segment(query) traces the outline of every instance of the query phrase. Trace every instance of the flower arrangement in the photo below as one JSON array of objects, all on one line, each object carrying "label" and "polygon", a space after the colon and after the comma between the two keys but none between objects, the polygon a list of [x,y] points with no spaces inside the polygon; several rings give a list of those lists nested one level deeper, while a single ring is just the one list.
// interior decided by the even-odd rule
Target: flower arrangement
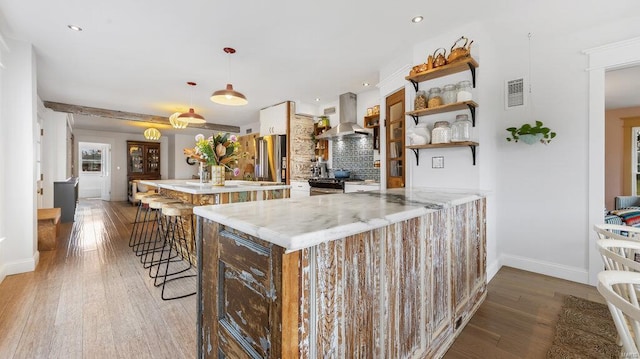
[{"label": "flower arrangement", "polygon": [[194,148],[185,148],[183,151],[185,155],[205,164],[213,166],[219,165],[225,167],[225,172],[233,171],[233,176],[238,176],[240,172],[239,168],[235,167],[236,161],[239,155],[240,144],[238,141],[237,136],[226,133],[219,133],[206,139],[202,134],[195,135],[196,144]]}]

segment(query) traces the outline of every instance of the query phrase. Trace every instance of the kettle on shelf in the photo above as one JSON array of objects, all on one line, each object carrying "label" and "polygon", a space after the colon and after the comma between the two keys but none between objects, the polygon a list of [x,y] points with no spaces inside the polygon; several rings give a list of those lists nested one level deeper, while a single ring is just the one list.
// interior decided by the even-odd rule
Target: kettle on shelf
[{"label": "kettle on shelf", "polygon": [[[470,55],[470,48],[473,41],[469,42],[467,37],[463,36],[454,42],[451,48],[451,51],[447,59],[448,64],[449,63],[457,61],[467,57]],[[457,47],[455,46],[462,40],[464,40],[464,45]]]},{"label": "kettle on shelf", "polygon": [[[436,68],[445,65],[447,62],[445,55],[446,55],[446,49],[442,48],[439,48],[434,51],[433,56],[433,68]],[[438,50],[442,50],[441,54]]]}]

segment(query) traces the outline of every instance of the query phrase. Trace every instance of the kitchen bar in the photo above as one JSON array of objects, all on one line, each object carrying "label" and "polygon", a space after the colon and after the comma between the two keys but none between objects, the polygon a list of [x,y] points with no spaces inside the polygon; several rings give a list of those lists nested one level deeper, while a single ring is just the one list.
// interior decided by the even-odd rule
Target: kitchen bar
[{"label": "kitchen bar", "polygon": [[478,192],[448,192],[414,188],[269,201],[247,204],[196,207],[199,273],[198,310],[199,358],[246,358],[385,357],[389,358],[436,357],[443,355],[486,296],[485,229],[485,198]]}]

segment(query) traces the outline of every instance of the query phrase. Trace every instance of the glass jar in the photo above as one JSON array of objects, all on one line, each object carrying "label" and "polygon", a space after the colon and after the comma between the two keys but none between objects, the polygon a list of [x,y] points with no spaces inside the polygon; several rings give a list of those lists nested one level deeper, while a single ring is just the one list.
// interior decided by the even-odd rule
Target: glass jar
[{"label": "glass jar", "polygon": [[436,87],[429,89],[428,102],[428,108],[432,108],[437,107],[442,105],[442,100],[441,89],[437,87]]},{"label": "glass jar", "polygon": [[451,129],[448,121],[437,121],[434,125],[432,132],[431,139],[431,144],[451,143]]},{"label": "glass jar", "polygon": [[456,85],[452,84],[448,84],[443,87],[442,100],[444,105],[452,104],[453,103],[457,102],[457,94]]},{"label": "glass jar", "polygon": [[466,80],[464,81],[460,81],[457,85],[457,102],[472,101],[471,82],[467,80]]},{"label": "glass jar", "polygon": [[419,110],[426,109],[427,107],[427,97],[425,91],[421,90],[420,90],[416,92],[416,97],[414,101],[414,110]]},{"label": "glass jar", "polygon": [[469,116],[465,114],[461,114],[456,116],[456,120],[454,122],[451,127],[451,142],[457,142],[470,141],[471,135],[471,130],[472,124],[468,117]]}]

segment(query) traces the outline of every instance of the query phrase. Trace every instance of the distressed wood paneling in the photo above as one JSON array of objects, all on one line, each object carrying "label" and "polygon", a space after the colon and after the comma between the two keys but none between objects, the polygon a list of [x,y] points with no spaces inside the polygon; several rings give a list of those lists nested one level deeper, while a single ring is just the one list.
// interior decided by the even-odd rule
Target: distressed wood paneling
[{"label": "distressed wood paneling", "polygon": [[[227,357],[315,358],[420,358],[441,357],[486,296],[484,200],[438,211],[379,229],[351,236],[285,255],[282,249],[239,232],[234,233],[244,238],[240,247],[237,242],[212,233],[213,241],[218,243],[212,263],[227,274],[218,273],[218,284],[225,296],[224,302],[213,301],[225,312],[212,314],[217,318],[221,315],[229,322],[206,326],[203,336],[205,342],[220,344],[214,347]],[[226,333],[213,340],[206,330],[221,330]],[[252,253],[257,245],[269,249],[259,253]],[[253,322],[249,325],[241,321],[251,317]]]}]

